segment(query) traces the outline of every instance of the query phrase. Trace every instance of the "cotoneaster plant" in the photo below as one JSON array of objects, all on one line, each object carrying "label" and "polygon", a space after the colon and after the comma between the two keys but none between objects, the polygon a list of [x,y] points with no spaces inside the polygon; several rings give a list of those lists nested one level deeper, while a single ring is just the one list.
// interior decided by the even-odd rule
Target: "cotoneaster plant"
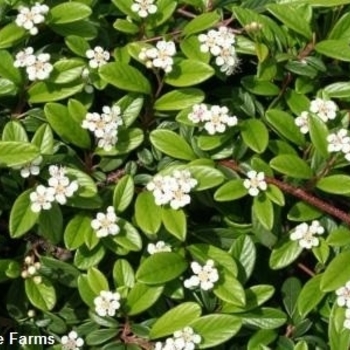
[{"label": "cotoneaster plant", "polygon": [[0,281],[2,289],[0,307],[0,343],[4,349],[65,350],[183,350],[206,349],[229,350],[347,350],[350,345],[350,144],[349,121],[350,95],[349,70],[350,0],[229,0],[121,0],[31,1],[3,0],[0,5]]}]

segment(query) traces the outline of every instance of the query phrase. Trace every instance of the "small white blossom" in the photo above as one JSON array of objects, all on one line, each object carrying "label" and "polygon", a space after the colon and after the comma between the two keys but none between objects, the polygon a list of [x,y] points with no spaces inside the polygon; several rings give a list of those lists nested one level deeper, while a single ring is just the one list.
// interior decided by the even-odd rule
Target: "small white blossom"
[{"label": "small white blossom", "polygon": [[26,68],[27,76],[28,74],[28,79],[32,81],[39,80],[44,80],[48,78],[53,69],[53,67],[50,62],[49,63],[51,57],[50,54],[46,53],[40,53],[39,55],[35,56],[35,60],[31,65],[27,65]]},{"label": "small white blossom", "polygon": [[298,126],[301,132],[301,133],[306,134],[309,132],[308,121],[309,112],[305,111],[303,111],[295,120],[295,125]]},{"label": "small white blossom", "polygon": [[214,266],[214,260],[208,259],[203,267],[197,262],[191,262],[191,268],[194,274],[194,275],[184,281],[184,286],[187,288],[192,288],[199,287],[203,290],[209,290],[213,288],[215,283],[219,280],[218,270]]},{"label": "small white blossom", "polygon": [[340,152],[340,151],[346,154],[350,152],[350,138],[346,129],[340,129],[337,133],[329,134],[327,137],[328,146],[327,148],[329,152]]},{"label": "small white blossom", "polygon": [[32,47],[28,47],[23,50],[19,51],[16,55],[16,59],[14,62],[14,67],[18,68],[19,67],[27,67],[33,65],[35,62],[36,58],[34,54],[34,50]]},{"label": "small white blossom", "polygon": [[93,49],[90,49],[86,51],[86,57],[90,59],[89,64],[91,68],[95,69],[100,67],[107,63],[107,60],[108,62],[110,58],[110,54],[109,52],[104,50],[101,46],[97,46]]},{"label": "small white blossom", "polygon": [[200,51],[204,53],[210,52],[212,55],[217,56],[220,54],[222,47],[220,46],[219,39],[219,35],[218,31],[211,29],[213,30],[209,30],[207,34],[200,34],[198,37],[199,42],[201,43],[200,46]]},{"label": "small white blossom", "polygon": [[31,210],[36,213],[41,211],[42,210],[47,210],[51,209],[52,205],[52,203],[55,199],[54,196],[55,192],[53,188],[48,188],[42,185],[38,185],[35,191],[31,193],[30,194],[31,206]]},{"label": "small white blossom", "polygon": [[159,241],[156,243],[149,243],[147,247],[147,252],[151,255],[161,252],[171,252],[172,250],[170,246],[163,241]]},{"label": "small white blossom", "polygon": [[247,173],[247,176],[249,178],[244,180],[243,185],[247,190],[248,188],[248,193],[252,196],[256,196],[258,195],[260,191],[266,191],[267,187],[267,184],[265,180],[265,175],[263,172],[259,172],[259,173],[253,170],[252,170]]},{"label": "small white blossom", "polygon": [[343,323],[344,328],[345,328],[350,330],[350,309],[346,309],[345,312],[345,316],[344,325]]},{"label": "small white blossom", "polygon": [[327,122],[328,120],[332,120],[336,118],[337,108],[337,106],[333,101],[329,100],[324,100],[320,98],[316,98],[315,100],[311,101],[310,108],[310,112],[315,113],[322,121]]},{"label": "small white blossom", "polygon": [[39,262],[35,262],[35,260],[33,256],[26,256],[24,260],[24,266],[23,270],[21,274],[22,278],[26,279],[27,278],[32,278],[38,275],[38,271],[41,267],[41,263]]},{"label": "small white blossom", "polygon": [[38,33],[38,29],[36,25],[45,22],[45,16],[49,10],[49,6],[38,3],[34,3],[36,4],[32,8],[24,7],[20,7],[19,12],[16,18],[15,22],[17,26],[22,27],[28,31],[31,35],[35,35]]},{"label": "small white blossom", "polygon": [[140,51],[139,58],[143,61],[145,61],[147,67],[151,68],[153,67],[163,69],[167,73],[172,72],[172,67],[174,62],[172,57],[176,54],[176,47],[174,41],[166,41],[162,40],[162,41],[157,42],[156,46],[148,49],[144,48]]},{"label": "small white blossom", "polygon": [[35,176],[39,175],[40,171],[40,165],[44,159],[40,156],[31,162],[19,167],[14,167],[14,169],[20,169],[20,174],[22,178],[27,178],[31,175]]},{"label": "small white blossom", "polygon": [[73,331],[72,331],[67,334],[69,335],[65,335],[61,338],[62,350],[80,350],[80,349],[84,344],[84,342],[82,338],[78,337],[78,336],[77,332]]},{"label": "small white blossom", "polygon": [[189,350],[193,350],[195,349],[197,344],[201,343],[201,339],[200,335],[196,334],[192,328],[190,327],[185,327],[183,330],[175,331],[173,335],[176,348],[177,349]]},{"label": "small white blossom", "polygon": [[204,117],[205,122],[204,127],[211,136],[217,133],[221,133],[225,132],[227,126],[235,126],[238,122],[237,117],[228,115],[229,111],[227,107],[222,107],[215,105],[210,108],[210,111],[205,114]]},{"label": "small white blossom", "polygon": [[109,291],[101,291],[99,296],[94,299],[95,310],[98,315],[103,317],[108,315],[109,316],[115,316],[116,312],[120,307],[120,303],[119,301],[121,297],[119,293],[117,292],[113,293]]},{"label": "small white blossom", "polygon": [[106,213],[100,213],[102,212],[97,213],[96,218],[97,219],[92,220],[91,225],[91,227],[95,230],[97,238],[107,237],[105,236],[111,235],[113,236],[119,234],[120,230],[119,226],[117,224],[118,218],[115,213],[113,206],[109,206]]},{"label": "small white blossom", "polygon": [[336,301],[339,306],[344,307],[344,306],[349,309],[350,309],[350,281],[348,281],[345,285],[341,287],[336,290],[337,299]]},{"label": "small white blossom", "polygon": [[193,104],[192,110],[188,115],[188,119],[194,123],[199,123],[204,121],[208,112],[208,107],[204,104],[195,104],[194,106]]},{"label": "small white blossom", "polygon": [[290,236],[290,239],[294,241],[299,241],[299,245],[303,248],[310,249],[319,245],[319,238],[314,235],[320,235],[324,233],[325,229],[320,225],[319,221],[315,220],[309,225],[306,223],[302,223],[295,227],[293,231]]},{"label": "small white blossom", "polygon": [[138,13],[139,16],[143,18],[146,18],[148,15],[153,14],[157,12],[157,7],[154,3],[154,0],[134,0],[134,2],[131,7],[131,10],[134,12]]},{"label": "small white blossom", "polygon": [[167,338],[164,343],[158,342],[155,345],[155,346],[154,350],[179,350],[178,346],[177,348],[175,342],[173,338]]}]

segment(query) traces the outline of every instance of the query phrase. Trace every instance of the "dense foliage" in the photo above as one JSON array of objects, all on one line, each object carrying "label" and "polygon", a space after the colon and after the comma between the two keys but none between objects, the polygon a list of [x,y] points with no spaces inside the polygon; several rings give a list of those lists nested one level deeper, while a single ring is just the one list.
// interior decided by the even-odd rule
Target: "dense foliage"
[{"label": "dense foliage", "polygon": [[[350,345],[350,173],[349,101],[350,23],[349,0],[111,0],[36,1],[1,0],[0,5],[0,281],[1,285],[0,326],[4,349],[100,349],[214,349],[347,350]],[[23,336],[22,342],[8,343],[14,331]]]}]

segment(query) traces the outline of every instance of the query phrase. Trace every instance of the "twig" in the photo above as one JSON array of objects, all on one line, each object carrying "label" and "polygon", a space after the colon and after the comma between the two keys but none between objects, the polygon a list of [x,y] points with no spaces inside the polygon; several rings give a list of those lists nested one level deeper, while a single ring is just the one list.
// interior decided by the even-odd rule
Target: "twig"
[{"label": "twig", "polygon": [[298,263],[297,266],[307,274],[312,277],[315,276],[315,273],[310,269],[308,267],[301,263]]},{"label": "twig", "polygon": [[198,17],[194,14],[184,9],[181,9],[181,8],[176,11],[176,12],[183,15],[184,16],[190,18],[194,18]]}]

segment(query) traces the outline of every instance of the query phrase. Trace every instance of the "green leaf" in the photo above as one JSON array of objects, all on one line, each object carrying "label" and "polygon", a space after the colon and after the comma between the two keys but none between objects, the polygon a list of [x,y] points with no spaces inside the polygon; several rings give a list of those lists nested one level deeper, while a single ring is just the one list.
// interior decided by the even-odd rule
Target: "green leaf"
[{"label": "green leaf", "polygon": [[268,81],[261,81],[256,79],[255,76],[246,76],[241,79],[241,82],[244,88],[250,92],[256,95],[267,96],[276,96],[279,94],[280,90],[278,86]]},{"label": "green leaf", "polygon": [[84,84],[80,83],[73,82],[68,84],[56,84],[49,82],[44,82],[40,81],[35,83],[28,89],[28,93],[29,97],[28,102],[33,103],[41,103],[57,101],[61,100],[74,95],[82,91],[84,87]]},{"label": "green leaf", "polygon": [[192,327],[196,333],[200,334],[202,338],[201,342],[198,346],[199,349],[214,348],[220,344],[224,343],[238,333],[242,325],[241,320],[237,317],[231,315],[215,314],[206,315],[197,319],[190,323],[190,327]]},{"label": "green leaf", "polygon": [[79,33],[80,36],[88,40],[94,39],[97,35],[98,32],[95,23],[92,22],[87,20],[82,20],[78,21],[61,24],[51,23],[50,26],[53,31],[60,35],[65,37],[66,36],[76,35]]},{"label": "green leaf", "polygon": [[326,56],[329,57],[343,61],[348,62],[350,62],[350,47],[347,40],[324,40],[316,44],[315,49],[317,52]]},{"label": "green leaf", "polygon": [[0,76],[9,80],[15,84],[19,86],[22,84],[23,79],[19,69],[15,67],[14,66],[14,61],[12,56],[8,51],[4,50],[0,50],[0,63],[1,61],[0,70]]},{"label": "green leaf", "polygon": [[30,189],[18,196],[11,209],[9,221],[9,226],[10,236],[13,238],[18,238],[22,236],[32,228],[36,223],[40,213],[36,213],[31,210],[31,206],[30,193],[34,190]]},{"label": "green leaf", "polygon": [[82,3],[76,2],[66,2],[53,7],[50,11],[50,23],[57,24],[62,24],[74,22],[87,18],[93,13],[90,7]]},{"label": "green leaf", "polygon": [[135,68],[127,64],[119,62],[115,62],[113,63],[108,63],[102,66],[99,70],[99,75],[108,83],[122,90],[142,93],[147,94],[151,94],[151,87],[149,81]]},{"label": "green leaf", "polygon": [[269,308],[265,308],[263,307],[241,315],[243,320],[243,324],[246,325],[260,328],[265,329],[273,329],[278,328],[286,323],[287,318],[284,312],[277,309]]},{"label": "green leaf", "polygon": [[89,198],[94,197],[98,193],[97,186],[94,180],[88,175],[84,172],[80,170],[66,167],[67,172],[67,176],[68,174],[72,179],[77,181],[79,186],[77,193],[79,197]]},{"label": "green leaf", "polygon": [[243,185],[243,179],[234,179],[229,181],[223,185],[219,188],[217,190],[214,195],[214,199],[219,202],[230,201],[238,199],[243,197],[247,194],[247,190]]},{"label": "green leaf", "polygon": [[84,244],[86,232],[88,231],[93,232],[91,225],[91,221],[92,221],[91,217],[84,214],[77,214],[69,221],[64,232],[64,241],[67,248],[73,250],[79,247]]},{"label": "green leaf", "polygon": [[309,119],[308,120],[309,124],[310,136],[312,143],[317,151],[325,158],[329,157],[328,156],[328,151],[327,149],[328,145],[327,141],[328,131],[326,124],[319,118],[313,115],[309,115]]},{"label": "green leaf", "polygon": [[187,36],[201,32],[215,26],[215,24],[219,21],[221,17],[219,13],[217,11],[213,11],[213,12],[206,13],[199,15],[186,24],[187,25],[183,28],[182,33]]},{"label": "green leaf", "polygon": [[181,241],[185,241],[186,237],[187,229],[187,223],[186,216],[183,210],[179,209],[180,210],[175,210],[170,208],[164,207],[162,207],[161,215],[162,217],[162,221],[166,230]]},{"label": "green leaf", "polygon": [[136,279],[140,282],[151,285],[160,284],[170,281],[176,278],[182,274],[186,270],[187,266],[187,262],[183,257],[176,253],[170,252],[160,252],[150,256],[143,260],[136,273]]},{"label": "green leaf", "polygon": [[173,0],[158,0],[157,3],[158,10],[155,14],[149,17],[148,25],[147,27],[151,28],[155,28],[159,26],[165,22],[170,18],[171,18],[177,6],[177,2],[176,4]]},{"label": "green leaf", "polygon": [[131,34],[135,34],[139,32],[140,28],[135,24],[127,20],[118,18],[113,24],[113,27],[117,30],[124,33]]},{"label": "green leaf", "polygon": [[17,94],[17,89],[14,83],[7,79],[0,78],[0,96],[13,96]]},{"label": "green leaf", "polygon": [[126,175],[120,179],[115,187],[113,197],[113,205],[117,213],[123,212],[129,206],[132,201],[134,194],[134,183],[132,178],[130,175]]},{"label": "green leaf", "polygon": [[319,304],[325,295],[325,293],[321,291],[320,287],[320,283],[323,275],[316,275],[307,281],[303,287],[298,297],[297,302],[297,307],[300,315],[304,318]]},{"label": "green leaf", "polygon": [[185,89],[173,90],[165,94],[155,101],[154,108],[159,111],[170,111],[181,110],[190,107],[195,104],[201,103],[205,97],[203,91],[195,88],[189,88]]},{"label": "green leaf", "polygon": [[93,307],[94,307],[94,299],[96,295],[91,288],[88,282],[87,275],[83,274],[79,276],[77,281],[79,293],[82,299],[88,306]]},{"label": "green leaf", "polygon": [[327,244],[331,246],[337,247],[341,247],[350,244],[350,230],[342,226],[341,226],[336,229],[331,231],[326,240]]},{"label": "green leaf", "polygon": [[328,97],[331,98],[349,98],[350,96],[350,83],[348,82],[337,82],[332,84],[325,86],[324,90]]},{"label": "green leaf", "polygon": [[56,62],[53,66],[53,70],[50,76],[50,82],[57,84],[65,84],[73,82],[81,78],[82,72],[86,64],[81,60],[77,59],[63,59]]},{"label": "green leaf", "polygon": [[12,167],[24,165],[31,162],[35,159],[40,155],[39,149],[34,145],[26,142],[6,141],[0,141],[0,167]]},{"label": "green leaf", "polygon": [[328,36],[328,39],[332,40],[340,40],[342,39],[347,40],[350,34],[350,13],[345,13],[336,23],[331,31]]},{"label": "green leaf", "polygon": [[44,108],[45,115],[49,123],[53,129],[62,139],[79,147],[86,148],[84,149],[90,148],[90,138],[88,132],[82,128],[80,124],[78,123],[69,115],[68,108],[60,104],[56,103],[47,103]]},{"label": "green leaf", "polygon": [[43,311],[47,311],[52,310],[56,303],[56,293],[54,288],[50,281],[45,278],[42,278],[42,282],[40,284],[36,284],[31,277],[25,280],[25,288],[26,294],[31,303],[37,308]]},{"label": "green leaf", "polygon": [[275,203],[280,206],[284,206],[285,205],[285,201],[283,192],[276,186],[271,184],[270,183],[266,191],[265,192],[266,196],[274,203]]},{"label": "green leaf", "polygon": [[97,295],[103,290],[109,290],[108,283],[108,282],[105,276],[97,268],[93,267],[92,267],[88,269],[87,274],[87,281],[92,291]]},{"label": "green leaf", "polygon": [[[232,136],[233,135],[226,133],[228,134],[216,135],[200,135],[198,138],[198,145],[202,150],[207,151],[215,149],[224,145],[227,141],[231,140]],[[188,122],[191,123],[188,119],[187,115],[188,113],[187,112],[184,120],[180,119],[184,116],[180,115],[176,120],[185,124]]]},{"label": "green leaf", "polygon": [[350,251],[344,251],[337,255],[328,265],[322,277],[320,287],[321,291],[326,292],[334,291],[344,285],[349,280],[350,268]]},{"label": "green leaf", "polygon": [[254,197],[253,202],[253,206],[252,208],[256,217],[265,229],[270,230],[273,228],[274,220],[274,214],[273,205],[270,199],[265,195],[260,195],[262,196],[258,196]]},{"label": "green leaf", "polygon": [[158,299],[162,293],[164,288],[163,286],[151,286],[138,282],[132,287],[132,288],[127,297],[126,303],[127,313],[130,316],[138,314],[150,308]]},{"label": "green leaf", "polygon": [[2,132],[2,141],[11,141],[24,142],[28,142],[28,137],[25,129],[20,122],[16,121],[9,121],[5,126]]},{"label": "green leaf", "polygon": [[128,250],[133,251],[137,251],[141,250],[142,246],[142,241],[140,236],[136,228],[128,222],[127,221],[120,218],[119,217],[118,224],[120,227],[120,233],[117,235],[113,237],[113,241],[122,247]]},{"label": "green leaf", "polygon": [[303,2],[312,6],[327,7],[332,7],[349,4],[350,2],[349,0],[303,0]]},{"label": "green leaf", "polygon": [[161,316],[156,321],[152,326],[149,335],[151,339],[155,339],[169,335],[173,333],[178,330],[190,325],[191,323],[199,318],[201,314],[201,310],[200,306],[196,303],[192,302],[184,302],[179,305],[172,308]]},{"label": "green leaf", "polygon": [[244,307],[246,302],[245,293],[242,284],[234,277],[230,275],[224,273],[220,275],[220,279],[215,285],[213,291],[216,296],[223,301],[242,307]]},{"label": "green leaf", "polygon": [[132,267],[128,261],[124,259],[118,259],[115,263],[113,269],[113,278],[117,287],[121,287],[125,286],[126,287],[131,288],[133,287],[135,283],[135,279],[134,272]]},{"label": "green leaf", "polygon": [[308,98],[303,94],[297,93],[295,90],[291,89],[287,89],[287,92],[285,98],[288,105],[292,112],[297,115],[301,114],[304,111],[308,111],[310,106],[310,102]]},{"label": "green leaf", "polygon": [[74,259],[74,265],[80,269],[85,270],[95,266],[102,260],[105,255],[105,250],[103,246],[102,245],[98,245],[93,248],[90,250],[84,245],[79,247],[75,254]]},{"label": "green leaf", "polygon": [[303,135],[295,124],[294,118],[289,114],[281,110],[275,109],[271,109],[266,112],[266,119],[276,132],[288,140],[294,143],[299,146],[304,145],[305,139]]},{"label": "green leaf", "polygon": [[86,58],[86,51],[90,49],[90,46],[88,42],[83,37],[76,35],[70,35],[65,38],[65,43],[68,48],[74,53],[79,56]]},{"label": "green leaf", "polygon": [[268,145],[269,140],[269,136],[268,131],[264,123],[257,119],[251,119],[244,121],[241,125],[241,132],[244,143],[250,148],[254,151],[258,153],[263,153]]},{"label": "green leaf", "polygon": [[216,169],[211,166],[201,165],[189,165],[182,168],[190,171],[192,177],[194,177],[198,182],[193,191],[200,191],[212,188],[217,186],[221,184],[224,180],[224,175],[220,170]]},{"label": "green leaf", "polygon": [[213,68],[209,65],[200,61],[195,60],[191,59],[184,59],[174,64],[171,72],[165,76],[165,82],[172,86],[179,87],[183,87],[192,86],[203,82],[213,76],[215,72]]},{"label": "green leaf", "polygon": [[275,170],[281,173],[295,178],[304,179],[308,179],[312,177],[313,173],[309,165],[303,160],[297,156],[284,154],[273,158],[270,162],[270,166]]},{"label": "green leaf", "polygon": [[180,136],[176,133],[169,130],[165,130],[159,129],[151,132],[150,136],[150,140],[153,146],[165,154],[177,159],[190,160],[196,159],[196,156],[189,144]]},{"label": "green leaf", "polygon": [[0,33],[0,49],[12,47],[14,45],[18,43],[28,35],[26,30],[23,28],[18,26],[13,22],[12,22],[1,28]]},{"label": "green leaf", "polygon": [[40,149],[40,153],[43,154],[52,154],[53,152],[54,142],[52,130],[48,124],[42,124],[36,131],[31,141],[31,143],[35,145]]},{"label": "green leaf", "polygon": [[115,103],[120,107],[122,112],[122,116],[125,127],[128,127],[132,125],[134,121],[138,118],[144,102],[144,98],[140,95],[131,93],[126,95]]},{"label": "green leaf", "polygon": [[289,265],[296,260],[303,250],[297,241],[293,241],[288,238],[283,242],[273,249],[270,256],[269,265],[273,270],[281,269]]},{"label": "green leaf", "polygon": [[92,331],[91,333],[87,334],[86,339],[86,344],[90,346],[102,345],[104,343],[111,339],[115,338],[115,327],[108,329],[100,329]]},{"label": "green leaf", "polygon": [[200,43],[197,37],[198,36],[189,36],[184,38],[183,38],[180,43],[180,48],[183,53],[187,58],[195,60],[199,60],[205,63],[209,63],[211,54],[208,52],[205,53],[200,51]]},{"label": "green leaf", "polygon": [[308,39],[311,39],[312,35],[312,31],[304,16],[301,16],[301,11],[290,5],[286,4],[270,4],[265,8],[271,13],[285,25],[289,28],[303,36]]},{"label": "green leaf", "polygon": [[329,315],[328,338],[330,347],[330,350],[347,349],[350,345],[350,332],[344,327],[345,315],[345,309],[338,306],[335,302],[331,311]]},{"label": "green leaf", "polygon": [[52,203],[52,208],[48,211],[41,211],[38,222],[40,235],[42,236],[53,244],[57,244],[61,241],[62,237],[63,229],[63,219],[62,212],[59,205],[56,203]]},{"label": "green leaf", "polygon": [[156,234],[160,228],[161,224],[161,207],[156,205],[154,197],[151,192],[141,192],[137,197],[135,204],[135,219],[138,226],[145,232],[149,234]]},{"label": "green leaf", "polygon": [[322,214],[322,212],[318,210],[314,207],[307,203],[303,202],[296,202],[290,210],[287,215],[288,220],[301,222],[306,221],[313,220],[320,217]]},{"label": "green leaf", "polygon": [[338,175],[333,175],[322,178],[317,182],[316,187],[321,190],[327,193],[346,195],[350,194],[350,176],[340,174]]}]

